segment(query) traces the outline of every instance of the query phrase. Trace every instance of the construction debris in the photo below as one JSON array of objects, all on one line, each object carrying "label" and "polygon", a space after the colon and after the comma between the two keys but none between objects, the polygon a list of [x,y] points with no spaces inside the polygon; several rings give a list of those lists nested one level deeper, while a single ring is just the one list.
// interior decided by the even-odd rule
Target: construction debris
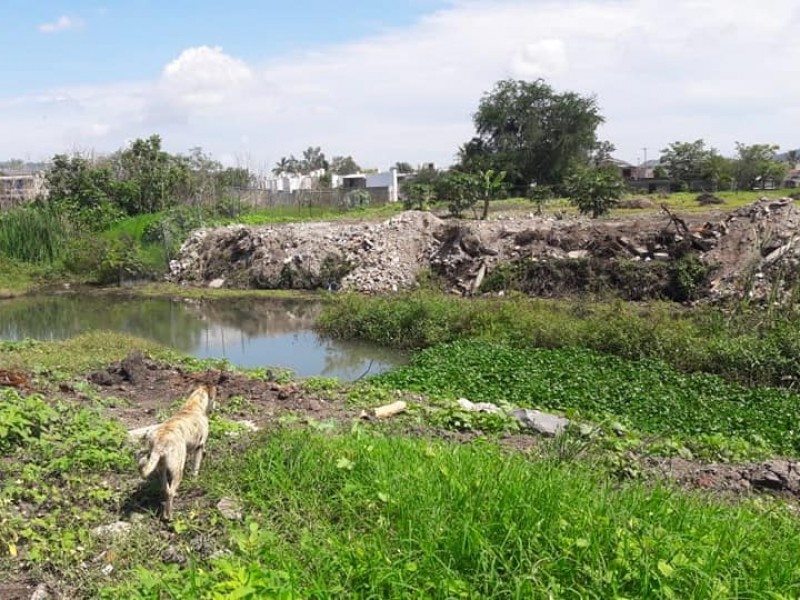
[{"label": "construction debris", "polygon": [[[170,267],[170,278],[177,283],[216,287],[348,290],[366,293],[386,293],[416,288],[421,272],[432,272],[448,284],[452,292],[465,295],[481,293],[483,286],[501,265],[570,261],[670,263],[692,253],[711,271],[710,286],[698,291],[698,296],[713,299],[734,296],[765,298],[777,289],[787,290],[800,258],[800,245],[797,241],[800,213],[791,198],[765,199],[727,214],[709,213],[699,218],[692,214],[679,215],[664,203],[661,212],[618,220],[516,216],[485,221],[442,219],[428,212],[407,211],[383,222],[342,223],[338,222],[298,223],[260,227],[233,226],[200,230],[191,235]],[[529,293],[561,288],[543,285]]]}]

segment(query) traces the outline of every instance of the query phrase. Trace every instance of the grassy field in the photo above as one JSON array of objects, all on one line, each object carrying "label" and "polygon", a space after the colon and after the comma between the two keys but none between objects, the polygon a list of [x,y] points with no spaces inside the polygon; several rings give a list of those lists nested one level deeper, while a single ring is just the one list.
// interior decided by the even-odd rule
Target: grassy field
[{"label": "grassy field", "polygon": [[[317,379],[300,384],[307,394],[366,408],[393,400],[399,389],[425,395],[407,414],[385,424],[351,420],[317,421],[312,414],[277,413],[265,433],[242,434],[229,419],[247,414],[247,398],[231,401],[213,416],[210,450],[199,479],[184,481],[179,497],[185,499],[174,522],[162,525],[151,511],[130,513],[131,498],[141,493],[124,427],[103,414],[107,403],[81,375],[138,349],[183,369],[204,369],[204,364],[130,337],[96,333],[61,342],[18,342],[0,347],[0,368],[31,371],[43,393],[26,394],[0,387],[0,527],[0,581],[46,580],[74,598],[395,598],[418,597],[445,598],[791,598],[800,593],[800,574],[793,559],[800,550],[800,523],[790,506],[765,496],[739,499],[688,491],[641,476],[619,480],[620,461],[644,449],[631,442],[637,435],[666,454],[687,450],[714,459],[781,453],[796,456],[799,450],[793,424],[798,397],[785,390],[742,387],[706,374],[685,375],[653,360],[631,361],[587,350],[519,348],[495,341],[471,339],[423,350],[407,368],[349,385]],[[451,407],[458,396],[510,406],[539,406],[613,425],[615,433],[597,439],[575,430],[556,440],[539,440],[522,452],[504,446],[509,424],[463,414]],[[129,523],[129,532],[113,539],[92,532],[96,527],[120,520]],[[85,400],[78,406],[55,399],[55,389],[65,385],[80,390]],[[215,505],[224,498],[233,499],[242,519],[225,519]],[[445,432],[454,429],[471,435],[458,442]]]},{"label": "grassy field", "polygon": [[[0,389],[0,584],[46,582],[69,598],[711,598],[792,598],[800,596],[800,522],[792,503],[765,495],[739,497],[686,489],[651,477],[638,462],[645,456],[680,456],[686,459],[731,461],[800,456],[800,438],[796,426],[800,369],[800,326],[793,311],[686,309],[675,305],[539,301],[512,295],[503,299],[460,299],[427,292],[386,298],[329,296],[321,331],[419,351],[406,368],[351,384],[315,379],[296,383],[301,392],[322,406],[344,405],[348,418],[322,418],[314,411],[278,410],[261,433],[245,433],[232,419],[249,418],[247,397],[233,398],[213,416],[210,449],[199,478],[182,483],[180,509],[173,523],[162,524],[153,510],[137,508],[142,497],[157,497],[157,486],[140,485],[126,429],[106,409],[124,402],[104,395],[85,376],[137,350],[171,365],[174,373],[206,369],[210,364],[175,354],[146,340],[97,331],[62,342],[0,342],[0,373],[24,371],[32,389]],[[511,417],[466,413],[453,402],[460,397],[512,407],[533,407],[566,413],[578,425],[554,440],[528,438]],[[354,415],[402,397],[410,401],[409,411],[389,422],[364,421]],[[107,239],[141,239],[156,216],[120,222]],[[32,273],[0,258],[0,270],[12,290],[27,289]],[[171,286],[148,286],[143,295],[228,296],[230,292],[194,292]],[[98,533],[95,528],[121,520],[129,529],[118,537]],[[386,218],[395,207],[340,215],[344,218]],[[275,211],[253,218],[253,223],[274,223],[297,217]],[[217,504],[230,498],[242,518],[225,518]],[[726,208],[753,200],[731,197]],[[251,376],[263,383],[264,370]],[[71,389],[70,402],[58,397]]]}]

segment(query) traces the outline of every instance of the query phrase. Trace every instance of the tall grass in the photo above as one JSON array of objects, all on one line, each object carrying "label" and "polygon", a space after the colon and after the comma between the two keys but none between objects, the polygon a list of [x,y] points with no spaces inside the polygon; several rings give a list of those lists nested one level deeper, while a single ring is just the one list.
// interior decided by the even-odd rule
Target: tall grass
[{"label": "tall grass", "polygon": [[159,567],[157,572],[140,571],[132,584],[104,591],[103,597],[152,598],[673,598],[794,597],[800,590],[796,558],[800,548],[800,523],[786,513],[759,510],[756,506],[722,504],[657,485],[614,485],[585,465],[546,459],[532,462],[521,455],[509,455],[489,445],[459,445],[355,433],[336,437],[284,430],[266,435],[246,453],[216,467],[211,483],[223,495],[235,494],[244,501],[247,523],[233,527],[232,554],[183,569]]},{"label": "tall grass", "polygon": [[519,296],[503,299],[464,299],[425,293],[379,298],[350,295],[338,297],[328,304],[317,325],[321,332],[336,337],[365,339],[385,345],[407,348],[425,348],[436,344],[474,337],[524,347],[583,347],[631,359],[650,358],[660,359],[681,370],[715,373],[741,383],[794,386],[800,384],[800,317],[791,313],[766,315],[760,312],[726,313],[712,309],[688,309],[668,303],[636,305],[621,302],[599,303],[537,300]]},{"label": "tall grass", "polygon": [[0,253],[11,259],[36,264],[51,264],[59,260],[72,232],[72,227],[67,215],[48,206],[24,206],[0,214]]}]

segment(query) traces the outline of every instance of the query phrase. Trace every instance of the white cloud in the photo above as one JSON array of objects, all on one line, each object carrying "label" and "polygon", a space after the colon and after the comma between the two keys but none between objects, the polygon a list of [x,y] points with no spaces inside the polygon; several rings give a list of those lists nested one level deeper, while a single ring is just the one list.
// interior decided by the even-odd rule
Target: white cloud
[{"label": "white cloud", "polygon": [[567,70],[568,64],[565,43],[560,39],[548,39],[524,45],[518,53],[513,57],[511,71],[515,78],[530,80],[540,78],[545,78],[561,74]]},{"label": "white cloud", "polygon": [[54,33],[74,29],[78,29],[84,27],[84,21],[80,18],[63,15],[54,21],[42,23],[38,26],[38,30],[43,33]]},{"label": "white cloud", "polygon": [[191,107],[198,107],[218,105],[235,96],[253,79],[252,71],[245,63],[224,53],[220,47],[200,46],[184,50],[177,58],[166,65],[161,76],[161,91],[174,102]]},{"label": "white cloud", "polygon": [[600,135],[616,144],[620,158],[640,159],[646,146],[649,159],[672,141],[702,138],[725,153],[732,153],[735,141],[779,143],[784,149],[800,145],[795,126],[800,85],[795,66],[800,63],[800,8],[795,0],[772,0],[768,11],[761,0],[673,0],[666,11],[662,0],[453,0],[448,7],[407,26],[344,44],[311,48],[300,54],[246,62],[216,47],[202,46],[185,49],[150,80],[40,91],[35,99],[0,98],[0,129],[11,134],[0,137],[0,155],[48,155],[88,143],[100,150],[115,150],[128,138],[160,133],[171,150],[180,151],[198,145],[220,157],[248,156],[251,162],[266,165],[311,145],[321,145],[328,154],[352,154],[362,165],[384,167],[398,160],[449,162],[473,132],[471,117],[481,97],[499,78],[544,78],[557,89],[596,95],[606,121]]}]

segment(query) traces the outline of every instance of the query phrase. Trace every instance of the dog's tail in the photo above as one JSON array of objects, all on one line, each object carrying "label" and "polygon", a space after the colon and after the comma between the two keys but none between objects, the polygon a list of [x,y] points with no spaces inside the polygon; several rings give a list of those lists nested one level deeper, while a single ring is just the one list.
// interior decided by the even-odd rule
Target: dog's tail
[{"label": "dog's tail", "polygon": [[161,454],[157,450],[153,449],[148,455],[141,458],[138,465],[140,475],[145,480],[156,468],[161,458]]}]

